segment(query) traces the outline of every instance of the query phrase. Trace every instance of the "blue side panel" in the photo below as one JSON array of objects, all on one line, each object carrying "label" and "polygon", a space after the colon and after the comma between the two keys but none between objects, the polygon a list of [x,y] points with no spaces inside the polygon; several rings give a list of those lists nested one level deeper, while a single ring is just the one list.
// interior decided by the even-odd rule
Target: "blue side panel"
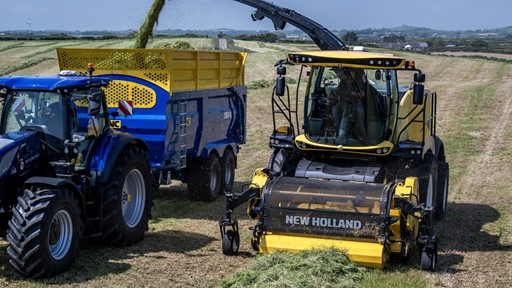
[{"label": "blue side panel", "polygon": [[[239,144],[245,143],[245,117],[246,87],[233,87],[226,89],[213,89],[194,91],[178,92],[173,94],[167,106],[167,113],[168,117],[176,113],[176,107],[180,101],[186,101],[187,113],[186,139],[187,155],[194,158],[201,157],[207,157],[212,150],[217,150],[221,156],[224,149],[228,146],[235,147]],[[166,155],[171,156],[179,151],[176,129],[180,129],[172,121],[168,121],[166,143]],[[233,152],[236,154],[237,150],[233,148]]]},{"label": "blue side panel", "polygon": [[[139,78],[125,75],[111,74],[109,75],[102,75],[103,78],[107,78],[114,80],[128,81],[142,85],[154,91],[156,95],[156,104],[151,108],[134,108],[132,116],[119,116],[114,118],[110,117],[113,120],[119,120],[121,123],[121,130],[126,132],[145,141],[150,148],[147,155],[152,167],[162,167],[164,164],[164,157],[166,130],[166,104],[169,99],[169,92],[152,83]],[[90,117],[86,116],[86,108],[81,108],[78,114],[80,121],[80,127],[87,127],[87,121]],[[131,99],[133,95],[127,95],[121,98],[123,100]],[[109,112],[117,112],[119,108],[109,108]]]}]

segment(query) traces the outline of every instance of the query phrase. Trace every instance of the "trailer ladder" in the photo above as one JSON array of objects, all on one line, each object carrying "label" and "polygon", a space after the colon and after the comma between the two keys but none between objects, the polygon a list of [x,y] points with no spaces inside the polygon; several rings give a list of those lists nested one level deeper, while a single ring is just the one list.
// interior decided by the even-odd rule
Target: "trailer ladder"
[{"label": "trailer ladder", "polygon": [[175,146],[176,152],[172,159],[173,165],[177,170],[182,169],[186,167],[187,143],[186,144],[187,128],[188,125],[187,120],[187,100],[179,100],[174,105],[175,109],[175,113],[173,113],[174,123],[173,135],[171,139],[175,139],[174,143],[176,144]]}]

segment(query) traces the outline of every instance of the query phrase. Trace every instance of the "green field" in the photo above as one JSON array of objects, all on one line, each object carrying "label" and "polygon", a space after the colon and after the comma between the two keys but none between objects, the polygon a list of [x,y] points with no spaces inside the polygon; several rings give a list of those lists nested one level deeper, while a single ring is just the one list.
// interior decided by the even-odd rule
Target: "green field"
[{"label": "green field", "polygon": [[[512,171],[512,64],[466,57],[462,58],[401,52],[400,55],[415,59],[417,67],[427,74],[426,86],[438,93],[437,132],[445,142],[447,157],[451,170],[448,216],[437,226],[437,233],[441,237],[439,273],[422,272],[417,265],[394,265],[382,270],[367,269],[351,279],[355,287],[512,287],[512,185],[511,180]],[[187,199],[185,186],[175,182],[172,186],[161,188],[157,193],[149,232],[143,241],[127,248],[117,248],[94,246],[84,241],[80,255],[69,271],[50,279],[38,280],[27,280],[20,277],[10,269],[6,252],[7,242],[0,239],[0,287],[42,287],[48,285],[71,287],[214,287],[238,271],[242,271],[261,261],[251,249],[249,240],[252,232],[246,228],[255,224],[244,215],[244,206],[237,211],[241,227],[241,254],[235,257],[223,257],[217,222],[224,212],[225,199],[221,198],[211,203],[192,202]],[[55,75],[58,71],[55,47],[126,48],[132,45],[132,40],[78,41],[0,41],[0,75]],[[247,140],[239,155],[236,182],[236,190],[249,181],[255,168],[266,166],[271,151],[268,147],[268,136],[272,129],[270,100],[271,88],[249,89]],[[236,41],[235,45],[249,51],[246,69],[246,84],[275,78],[274,62],[285,55],[285,51],[310,50],[312,46],[266,44],[257,42]],[[211,39],[183,39],[199,49],[210,49]],[[176,41],[160,39],[150,43],[148,49],[163,41]],[[280,287],[297,287],[292,284],[276,283]],[[291,78],[296,77],[298,71],[290,71]],[[318,286],[312,282],[305,287]]]}]

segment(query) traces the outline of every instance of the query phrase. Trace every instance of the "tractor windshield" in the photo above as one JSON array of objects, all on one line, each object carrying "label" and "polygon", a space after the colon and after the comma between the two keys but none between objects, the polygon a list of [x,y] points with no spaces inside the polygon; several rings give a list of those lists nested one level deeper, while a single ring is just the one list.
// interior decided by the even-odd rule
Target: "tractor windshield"
[{"label": "tractor windshield", "polygon": [[15,91],[7,98],[7,102],[5,106],[5,133],[20,130],[31,130],[38,131],[63,139],[65,130],[64,123],[62,102],[60,94],[55,92],[41,91]]},{"label": "tractor windshield", "polygon": [[305,132],[309,139],[315,142],[324,144],[354,146],[369,146],[379,144],[391,135],[390,127],[394,124],[394,117],[391,117],[394,110],[392,106],[398,94],[395,70],[377,69],[362,69],[318,67],[313,67],[311,73],[311,79],[305,107]]}]

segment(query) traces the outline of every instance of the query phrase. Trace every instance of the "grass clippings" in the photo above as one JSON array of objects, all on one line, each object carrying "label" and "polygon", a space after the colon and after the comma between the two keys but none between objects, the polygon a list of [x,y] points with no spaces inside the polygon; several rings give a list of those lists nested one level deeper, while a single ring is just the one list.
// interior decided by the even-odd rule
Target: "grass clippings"
[{"label": "grass clippings", "polygon": [[252,267],[236,273],[231,277],[221,282],[221,287],[299,287],[303,288],[308,287],[354,287],[358,281],[362,280],[367,269],[351,261],[345,253],[339,250],[333,249],[327,249],[325,250],[307,250],[296,254],[288,252],[277,252],[262,256],[257,257]]}]

